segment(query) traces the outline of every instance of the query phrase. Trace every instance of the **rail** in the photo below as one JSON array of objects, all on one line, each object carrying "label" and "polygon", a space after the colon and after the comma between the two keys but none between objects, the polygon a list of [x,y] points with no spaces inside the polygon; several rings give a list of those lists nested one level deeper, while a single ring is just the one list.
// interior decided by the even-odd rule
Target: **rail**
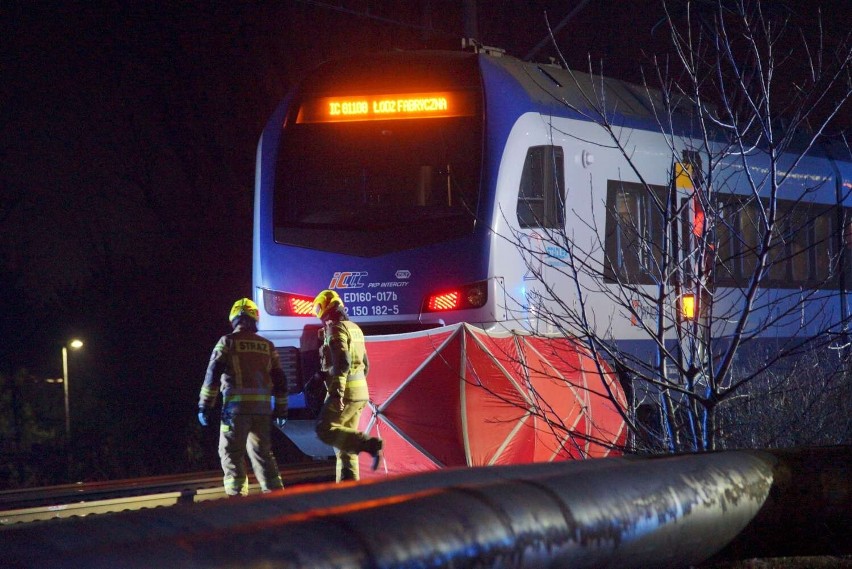
[{"label": "rail", "polygon": [[[221,472],[204,472],[102,482],[68,484],[49,487],[0,491],[0,528],[21,523],[58,519],[193,503],[225,498]],[[319,462],[282,466],[280,470],[285,487],[309,483],[333,481],[334,477],[334,462]],[[259,485],[250,476],[249,495],[260,494]]]}]

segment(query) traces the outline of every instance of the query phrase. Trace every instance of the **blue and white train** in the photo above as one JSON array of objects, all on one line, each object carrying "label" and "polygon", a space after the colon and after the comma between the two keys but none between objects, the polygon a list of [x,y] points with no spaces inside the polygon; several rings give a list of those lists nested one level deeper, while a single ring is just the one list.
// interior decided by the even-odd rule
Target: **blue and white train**
[{"label": "blue and white train", "polygon": [[[253,293],[261,311],[261,332],[280,349],[291,384],[291,409],[307,407],[303,384],[316,370],[318,321],[311,313],[313,297],[324,288],[338,290],[351,316],[369,335],[408,332],[464,321],[487,328],[554,332],[541,301],[555,294],[570,304],[578,291],[564,267],[572,243],[605,278],[585,288],[586,311],[617,341],[641,351],[648,334],[642,330],[643,306],[626,311],[600,290],[623,282],[642,283],[655,259],[654,251],[631,246],[638,234],[652,241],[656,230],[649,188],[669,189],[678,170],[701,162],[686,137],[662,135],[646,89],[613,80],[600,81],[550,65],[524,62],[493,50],[470,52],[397,52],[330,61],[317,68],[277,107],[261,136],[257,152],[253,247]],[[816,302],[794,309],[795,319],[776,319],[776,334],[788,325],[798,334],[809,332],[802,323],[818,320],[800,312],[811,310],[842,321],[852,273],[836,260],[849,257],[842,234],[852,202],[852,165],[821,153],[803,158],[787,179],[780,207],[811,211],[806,221],[782,235],[788,255],[775,258],[767,282],[778,291],[765,310],[784,312],[783,303],[800,301],[795,291],[817,283],[826,291]],[[735,196],[729,197],[730,218],[716,225],[729,233],[717,236],[723,270],[714,286],[735,289],[747,281],[755,261],[749,254],[760,234],[748,229],[748,213],[756,204]],[[630,156],[630,162],[592,117],[582,90],[603,94]],[[563,244],[544,237],[555,229],[571,238]],[[725,183],[736,188],[737,164],[732,163]],[[757,158],[752,163],[755,172],[766,166]],[[681,165],[672,156],[691,154]],[[630,218],[630,231],[618,224]]]}]

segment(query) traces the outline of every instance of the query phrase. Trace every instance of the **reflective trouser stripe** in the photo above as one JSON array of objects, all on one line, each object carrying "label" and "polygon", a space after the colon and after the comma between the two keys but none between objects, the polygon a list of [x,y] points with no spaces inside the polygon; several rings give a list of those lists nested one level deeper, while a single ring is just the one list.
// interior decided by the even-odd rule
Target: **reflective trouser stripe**
[{"label": "reflective trouser stripe", "polygon": [[248,495],[248,480],[246,476],[241,477],[237,477],[229,475],[225,475],[223,479],[223,484],[227,495]]}]

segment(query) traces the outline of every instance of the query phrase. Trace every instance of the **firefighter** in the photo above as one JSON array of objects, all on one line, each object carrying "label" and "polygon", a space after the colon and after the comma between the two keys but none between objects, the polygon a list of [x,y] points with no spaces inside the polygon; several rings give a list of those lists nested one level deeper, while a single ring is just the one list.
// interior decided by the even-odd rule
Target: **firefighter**
[{"label": "firefighter", "polygon": [[222,406],[220,427],[219,454],[224,475],[225,492],[230,497],[248,495],[248,483],[245,459],[247,453],[254,472],[263,492],[284,488],[277,463],[271,449],[270,432],[270,414],[279,428],[283,427],[287,417],[287,383],[277,353],[272,343],[256,333],[259,314],[257,305],[247,297],[234,302],[228,317],[234,332],[222,336],[214,348],[200,392],[198,419],[202,426],[208,426],[218,393],[222,391]]},{"label": "firefighter", "polygon": [[321,364],[327,390],[327,395],[319,416],[316,431],[320,440],[334,447],[337,460],[337,481],[359,480],[358,453],[367,452],[373,457],[372,470],[377,468],[382,455],[383,440],[369,436],[357,429],[361,414],[369,399],[367,377],[369,365],[363,332],[358,325],[348,319],[342,300],[334,290],[324,290],[318,294],[314,302],[315,315],[323,321],[322,344],[320,348]]}]

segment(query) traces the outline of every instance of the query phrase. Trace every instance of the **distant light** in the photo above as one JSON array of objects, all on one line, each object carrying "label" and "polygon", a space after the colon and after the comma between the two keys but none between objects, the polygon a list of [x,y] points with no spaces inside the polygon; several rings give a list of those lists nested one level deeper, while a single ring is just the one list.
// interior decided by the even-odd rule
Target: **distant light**
[{"label": "distant light", "polygon": [[68,346],[73,349],[77,349],[82,348],[84,344],[81,340],[77,339],[73,339],[69,342]]}]

